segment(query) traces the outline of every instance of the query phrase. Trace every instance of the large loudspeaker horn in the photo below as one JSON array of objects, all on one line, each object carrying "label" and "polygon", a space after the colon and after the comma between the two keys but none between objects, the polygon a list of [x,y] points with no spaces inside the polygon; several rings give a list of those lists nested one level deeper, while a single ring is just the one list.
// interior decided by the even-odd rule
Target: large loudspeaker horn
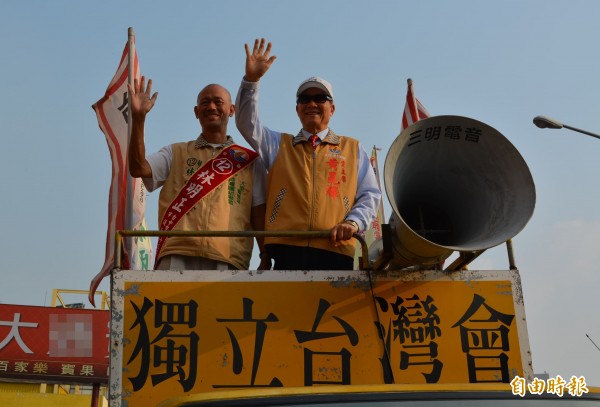
[{"label": "large loudspeaker horn", "polygon": [[535,186],[530,172],[524,160],[515,147],[495,129],[481,122],[461,116],[436,116],[422,120],[403,130],[393,143],[386,157],[384,169],[384,179],[385,187],[393,212],[389,222],[392,229],[393,258],[388,266],[400,268],[418,265],[431,265],[439,263],[455,251],[481,251],[504,243],[521,231],[532,216],[535,204]]}]

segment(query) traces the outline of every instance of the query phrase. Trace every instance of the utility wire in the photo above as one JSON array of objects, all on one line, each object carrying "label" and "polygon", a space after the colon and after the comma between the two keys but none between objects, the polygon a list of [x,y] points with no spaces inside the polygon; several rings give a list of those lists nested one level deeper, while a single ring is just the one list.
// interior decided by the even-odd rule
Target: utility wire
[{"label": "utility wire", "polygon": [[596,348],[600,351],[600,347],[598,347],[598,346],[591,338],[587,333],[586,336],[592,343],[593,343]]}]

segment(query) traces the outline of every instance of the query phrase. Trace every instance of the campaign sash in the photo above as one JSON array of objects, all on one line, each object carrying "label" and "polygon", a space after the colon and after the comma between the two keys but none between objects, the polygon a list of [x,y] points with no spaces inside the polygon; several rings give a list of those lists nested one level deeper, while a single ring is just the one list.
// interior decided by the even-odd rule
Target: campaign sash
[{"label": "campaign sash", "polygon": [[[202,165],[192,176],[179,192],[177,196],[171,203],[165,212],[159,226],[160,230],[168,231],[174,229],[183,216],[211,191],[246,167],[258,157],[257,153],[251,150],[235,144],[225,147],[217,156],[212,158]],[[156,269],[162,248],[166,240],[166,236],[161,236],[158,241],[157,245],[155,261],[155,269]]]}]

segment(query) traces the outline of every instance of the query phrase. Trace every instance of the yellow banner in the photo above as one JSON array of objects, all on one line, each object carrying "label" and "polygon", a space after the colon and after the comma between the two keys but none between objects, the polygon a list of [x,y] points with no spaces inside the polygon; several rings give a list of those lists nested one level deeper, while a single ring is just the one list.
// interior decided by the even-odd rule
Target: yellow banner
[{"label": "yellow banner", "polygon": [[123,317],[120,326],[112,327],[114,336],[122,327],[121,383],[123,398],[135,405],[146,405],[184,394],[234,389],[345,384],[509,382],[514,376],[531,376],[528,343],[517,271],[491,272],[464,271],[450,278],[440,271],[381,275],[371,284],[365,272],[249,272],[186,271],[185,273],[173,272],[131,273],[116,279],[124,294],[117,302]]}]

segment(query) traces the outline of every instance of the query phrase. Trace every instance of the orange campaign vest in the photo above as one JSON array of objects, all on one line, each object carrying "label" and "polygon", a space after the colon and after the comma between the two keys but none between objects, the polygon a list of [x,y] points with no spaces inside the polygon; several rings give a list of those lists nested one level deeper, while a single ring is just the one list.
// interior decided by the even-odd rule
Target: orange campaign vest
[{"label": "orange campaign vest", "polygon": [[[169,231],[174,229],[185,216],[192,209],[204,198],[223,184],[247,168],[258,157],[257,153],[241,146],[233,144],[225,148],[216,156],[208,160],[200,166],[180,189],[175,197],[164,211],[159,226],[161,230]],[[238,194],[245,189],[245,193],[249,195],[248,202],[239,210],[249,212],[238,219],[232,219],[237,223],[249,223],[252,188],[251,173],[241,181],[242,185],[238,185]],[[245,262],[249,261],[250,252],[246,261],[237,261],[226,254],[218,253],[212,245],[208,245],[207,250],[213,250],[212,255],[204,256],[221,261],[229,262],[242,269]],[[160,258],[167,239],[166,237],[160,237],[157,244],[155,269]],[[226,213],[217,213],[221,208],[214,208],[214,213],[204,213],[198,216],[206,218],[212,216],[217,217],[222,214],[229,218]],[[181,146],[174,145],[174,155],[180,153],[177,148],[185,149],[191,143],[181,143]],[[227,198],[231,191],[225,190],[223,195]],[[228,218],[224,224],[231,225]],[[245,181],[249,181],[247,186],[243,185]],[[166,191],[167,184],[162,188]],[[235,213],[230,216],[236,218]],[[214,238],[223,240],[228,238]],[[250,238],[250,251],[252,243]],[[193,247],[189,250],[194,251]]]},{"label": "orange campaign vest", "polygon": [[[291,134],[282,134],[279,151],[268,176],[267,199],[265,230],[276,231],[297,230],[301,231],[328,230],[344,220],[354,205],[358,182],[358,141],[352,138],[336,135],[331,130],[314,151],[310,143],[302,136],[294,138]],[[337,248],[326,239],[282,238],[265,238],[265,244],[285,244],[299,246],[305,246],[323,249],[353,257],[356,243],[353,239],[341,242]]]}]

